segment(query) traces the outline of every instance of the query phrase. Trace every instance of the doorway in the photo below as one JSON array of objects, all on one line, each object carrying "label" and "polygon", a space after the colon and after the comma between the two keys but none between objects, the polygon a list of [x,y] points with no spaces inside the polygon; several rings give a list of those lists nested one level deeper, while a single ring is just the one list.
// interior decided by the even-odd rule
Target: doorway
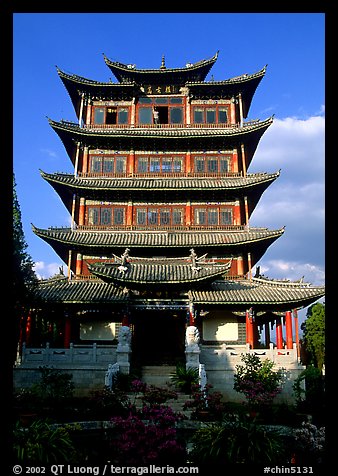
[{"label": "doorway", "polygon": [[182,311],[148,311],[144,310],[133,317],[134,330],[133,334],[132,351],[132,357],[135,363],[139,365],[175,365],[179,360],[184,359],[185,343],[185,331],[186,313]]}]

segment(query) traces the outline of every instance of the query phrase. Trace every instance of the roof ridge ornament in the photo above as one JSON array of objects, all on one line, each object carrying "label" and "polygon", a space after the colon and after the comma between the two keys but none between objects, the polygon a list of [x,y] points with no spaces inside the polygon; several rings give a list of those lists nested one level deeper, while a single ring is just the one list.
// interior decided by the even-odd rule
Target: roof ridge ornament
[{"label": "roof ridge ornament", "polygon": [[162,57],[161,64],[160,68],[161,70],[166,69],[165,60],[165,56],[163,53]]}]

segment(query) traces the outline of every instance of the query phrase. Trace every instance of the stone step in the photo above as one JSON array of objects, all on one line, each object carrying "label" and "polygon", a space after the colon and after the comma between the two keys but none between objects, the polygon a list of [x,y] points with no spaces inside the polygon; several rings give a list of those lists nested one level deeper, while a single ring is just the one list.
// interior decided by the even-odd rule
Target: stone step
[{"label": "stone step", "polygon": [[159,366],[142,366],[142,381],[149,385],[152,385],[160,387],[166,387],[170,386],[171,382],[171,376],[174,372],[175,374],[176,366],[163,365]]}]

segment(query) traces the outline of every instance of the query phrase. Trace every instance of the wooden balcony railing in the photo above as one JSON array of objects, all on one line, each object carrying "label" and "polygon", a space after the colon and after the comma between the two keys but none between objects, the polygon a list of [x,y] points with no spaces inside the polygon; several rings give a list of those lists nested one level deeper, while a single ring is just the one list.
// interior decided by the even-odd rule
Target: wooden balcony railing
[{"label": "wooden balcony railing", "polygon": [[85,172],[81,172],[81,170],[78,174],[79,177],[86,178],[125,178],[129,177],[140,178],[218,178],[237,177],[241,177],[243,176],[242,172],[226,172],[222,173],[218,172],[213,173],[211,172],[189,172],[191,173],[179,172],[168,173],[163,172],[129,173],[119,173]]},{"label": "wooden balcony railing", "polygon": [[198,128],[196,129],[211,128],[239,128],[241,123],[234,123],[236,124],[228,123],[197,123],[189,124],[185,123],[173,124],[98,124],[92,123],[90,124],[84,124],[82,128],[89,129],[104,129],[102,130],[111,129],[127,129],[131,128],[152,129],[168,129],[187,128],[191,129]]},{"label": "wooden balcony railing", "polygon": [[144,226],[138,225],[79,225],[75,228],[78,230],[87,231],[132,231],[130,230],[138,231],[161,232],[170,232],[185,231],[187,232],[194,231],[242,231],[248,228],[246,225],[215,225],[211,226],[193,225],[148,225]]}]

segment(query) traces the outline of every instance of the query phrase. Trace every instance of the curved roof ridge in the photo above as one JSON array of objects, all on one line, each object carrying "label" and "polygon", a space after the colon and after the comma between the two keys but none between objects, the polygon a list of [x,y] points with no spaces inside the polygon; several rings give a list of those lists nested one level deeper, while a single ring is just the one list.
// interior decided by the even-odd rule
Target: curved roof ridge
[{"label": "curved roof ridge", "polygon": [[[106,64],[126,71],[133,72],[145,73],[149,72],[153,73],[154,72],[161,71],[161,68],[142,68],[144,69],[136,68],[136,64],[128,64],[117,61],[110,60],[107,56],[103,53],[104,60]],[[194,63],[187,63],[184,67],[176,68],[169,68],[165,67],[164,71],[170,72],[191,70],[206,65],[204,64],[213,63],[218,59],[219,50],[211,57],[206,59],[200,60]]]}]

